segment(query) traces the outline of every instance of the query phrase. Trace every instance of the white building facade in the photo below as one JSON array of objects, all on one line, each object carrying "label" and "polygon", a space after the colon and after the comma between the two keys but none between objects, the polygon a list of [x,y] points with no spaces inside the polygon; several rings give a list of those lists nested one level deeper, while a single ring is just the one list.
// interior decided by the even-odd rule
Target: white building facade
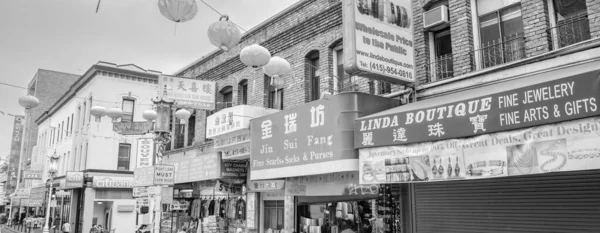
[{"label": "white building facade", "polygon": [[[58,191],[56,197],[58,206],[54,211],[53,218],[72,223],[73,232],[88,232],[94,224],[101,225],[108,230],[115,229],[116,233],[134,232],[136,223],[135,201],[132,197],[133,177],[137,159],[136,150],[138,139],[152,137],[141,132],[131,135],[123,135],[113,131],[113,119],[105,116],[98,121],[90,113],[90,109],[95,106],[101,106],[107,109],[118,108],[123,111],[122,117],[116,121],[120,124],[132,122],[144,122],[142,115],[143,111],[153,108],[151,99],[156,96],[159,72],[143,69],[133,64],[119,65],[103,62],[99,62],[86,71],[52,107],[35,121],[39,126],[37,152],[33,157],[32,164],[43,168],[43,181],[33,187],[43,187],[48,179],[48,157],[55,153],[60,156],[57,175],[52,184]],[[60,224],[56,220],[55,225]]]}]

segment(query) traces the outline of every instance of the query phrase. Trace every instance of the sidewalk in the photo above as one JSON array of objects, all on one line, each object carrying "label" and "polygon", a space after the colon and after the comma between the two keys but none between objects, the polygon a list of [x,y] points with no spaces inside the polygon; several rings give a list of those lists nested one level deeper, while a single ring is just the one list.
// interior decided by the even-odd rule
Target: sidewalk
[{"label": "sidewalk", "polygon": [[[32,229],[34,228],[31,229],[20,226],[10,226],[2,225],[0,228],[0,233],[42,233],[42,228]],[[51,228],[50,233],[54,233],[53,228],[52,230]]]}]

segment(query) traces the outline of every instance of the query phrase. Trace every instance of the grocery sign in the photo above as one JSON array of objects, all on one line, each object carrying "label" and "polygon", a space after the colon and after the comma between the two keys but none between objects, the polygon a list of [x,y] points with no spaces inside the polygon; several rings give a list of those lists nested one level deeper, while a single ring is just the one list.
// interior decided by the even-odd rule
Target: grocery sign
[{"label": "grocery sign", "polygon": [[351,75],[357,75],[397,83],[415,83],[415,68],[414,55],[412,11],[411,1],[403,0],[370,1],[354,0],[344,0],[343,5],[344,45],[344,57],[345,71]]}]

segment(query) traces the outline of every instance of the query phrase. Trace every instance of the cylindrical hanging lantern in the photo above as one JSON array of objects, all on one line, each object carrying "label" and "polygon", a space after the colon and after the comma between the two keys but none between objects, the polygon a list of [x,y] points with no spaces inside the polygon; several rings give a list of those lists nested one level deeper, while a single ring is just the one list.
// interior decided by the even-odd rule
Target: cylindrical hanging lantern
[{"label": "cylindrical hanging lantern", "polygon": [[250,66],[254,68],[261,67],[269,63],[271,56],[270,52],[265,48],[257,44],[253,44],[251,45],[246,47],[241,50],[240,55],[241,62],[248,66]]},{"label": "cylindrical hanging lantern", "polygon": [[229,21],[229,17],[226,15],[222,15],[218,21],[210,25],[208,31],[208,35],[210,43],[216,46],[225,51],[229,50],[235,46],[240,42],[242,36],[240,31],[236,25],[233,22]]},{"label": "cylindrical hanging lantern", "polygon": [[187,121],[191,115],[191,114],[188,110],[184,109],[177,110],[175,114],[178,119],[180,119],[182,124],[188,123],[187,122]]},{"label": "cylindrical hanging lantern", "polygon": [[29,109],[37,107],[39,104],[39,100],[35,97],[31,95],[25,95],[27,96],[20,97],[18,100],[19,104],[23,107],[27,109]]},{"label": "cylindrical hanging lantern", "polygon": [[113,122],[117,122],[119,118],[121,118],[123,114],[123,111],[121,109],[117,108],[111,108],[107,110],[106,115],[111,118]]},{"label": "cylindrical hanging lantern", "polygon": [[145,120],[149,122],[151,122],[157,119],[157,112],[153,110],[145,110],[142,115]]},{"label": "cylindrical hanging lantern", "polygon": [[90,110],[90,114],[95,117],[95,121],[98,122],[102,121],[101,120],[101,117],[105,116],[107,112],[107,110],[105,107],[101,106],[93,106]]}]

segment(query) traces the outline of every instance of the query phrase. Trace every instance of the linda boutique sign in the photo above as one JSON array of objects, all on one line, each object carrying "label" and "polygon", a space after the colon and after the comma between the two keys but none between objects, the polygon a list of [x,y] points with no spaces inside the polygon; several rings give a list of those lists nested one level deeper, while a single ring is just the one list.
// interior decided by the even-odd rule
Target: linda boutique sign
[{"label": "linda boutique sign", "polygon": [[269,115],[251,120],[251,157],[250,161],[251,173],[251,180],[268,179],[309,175],[357,170],[358,155],[353,146],[353,136],[352,131],[354,119],[362,115],[377,112],[394,106],[397,102],[391,99],[360,93],[343,93],[329,98],[311,102],[295,108],[282,111]]},{"label": "linda boutique sign", "polygon": [[359,75],[399,83],[411,83],[415,81],[415,64],[414,59],[412,11],[411,1],[401,0],[343,0],[344,44],[344,61],[346,72],[352,75]]},{"label": "linda boutique sign", "polygon": [[[426,100],[359,119],[355,123],[355,147],[359,148],[406,144],[474,136],[571,120],[600,115],[598,99],[600,98],[600,71],[593,71],[566,78],[561,78],[487,95],[421,108],[413,107],[428,105],[436,100]],[[511,85],[518,86],[522,80],[514,80],[509,83],[481,88],[481,92],[504,88]],[[549,80],[546,73],[535,79]],[[450,97],[443,99],[455,99]]]},{"label": "linda boutique sign", "polygon": [[262,107],[243,105],[236,106],[224,109],[212,115],[207,117],[206,132],[207,138],[214,139],[214,148],[218,151],[220,151],[223,159],[245,159],[250,157],[250,133],[249,129],[250,125],[250,119],[267,115],[279,111],[274,109],[268,109]]}]

